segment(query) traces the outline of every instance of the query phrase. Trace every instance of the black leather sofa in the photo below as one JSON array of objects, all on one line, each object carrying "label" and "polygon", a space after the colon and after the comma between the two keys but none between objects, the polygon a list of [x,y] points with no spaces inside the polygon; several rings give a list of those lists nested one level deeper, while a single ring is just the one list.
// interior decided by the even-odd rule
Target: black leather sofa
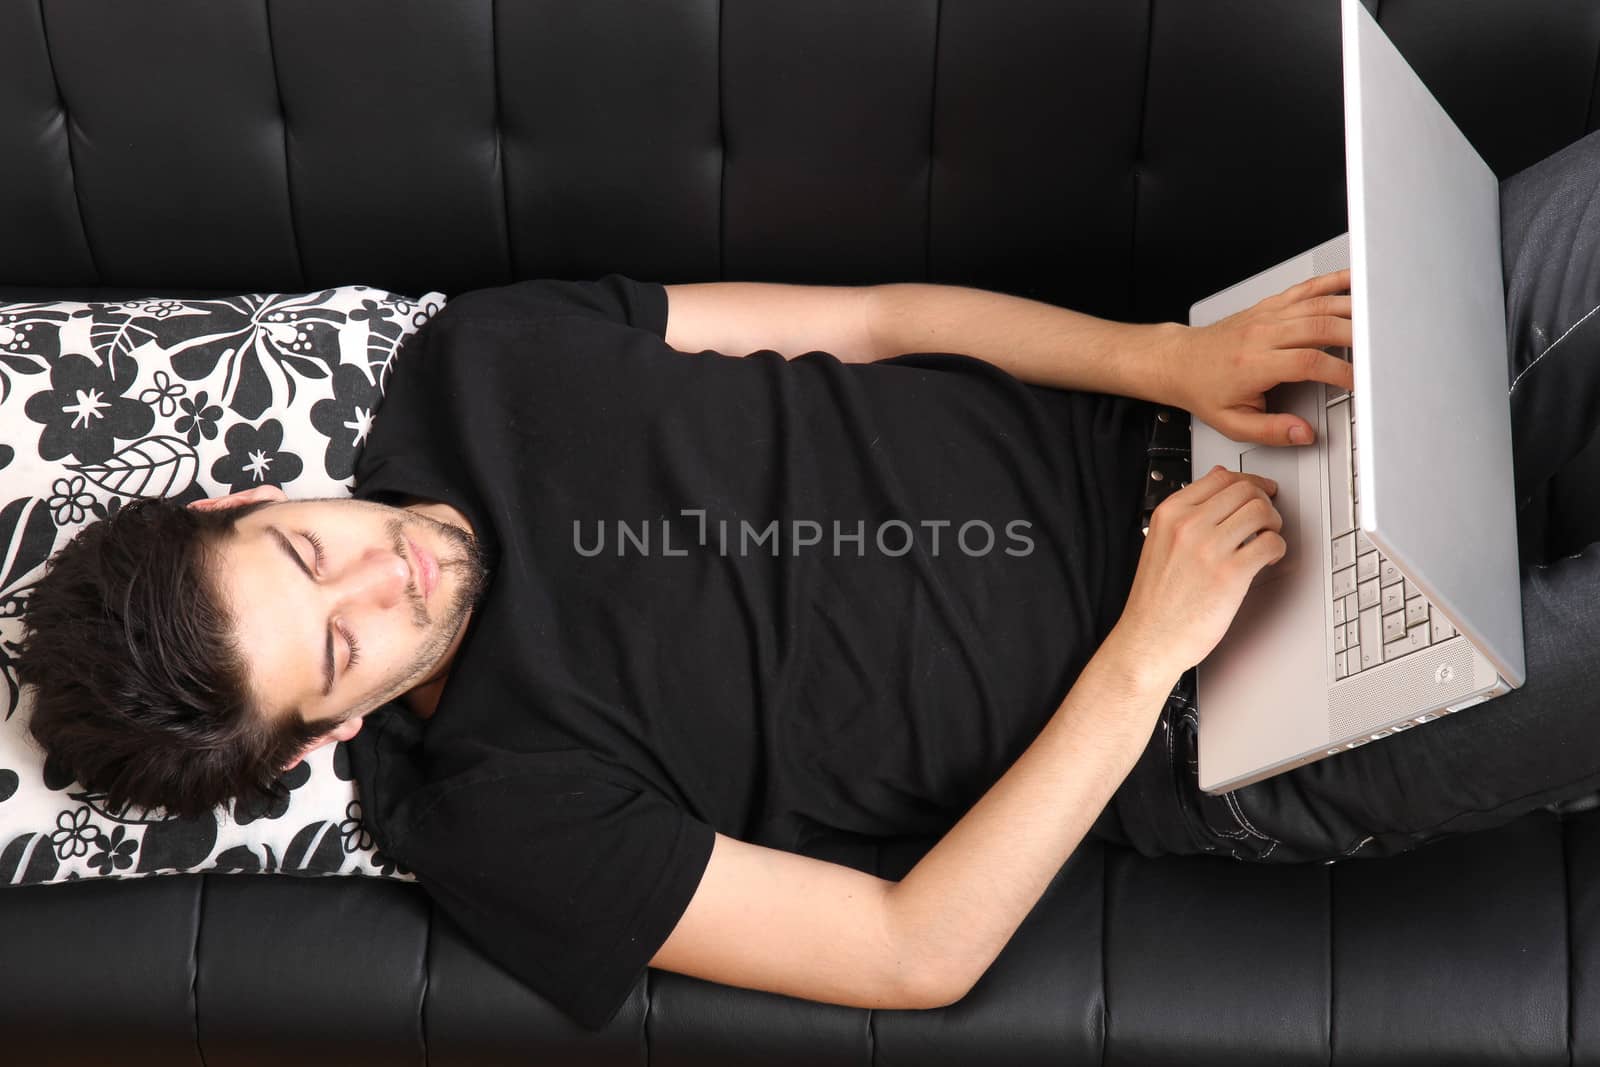
[{"label": "black leather sofa", "polygon": [[[1336,0],[874,0],[41,0],[5,0],[0,18],[0,295],[295,290],[352,282],[447,293],[529,277],[593,277],[612,270],[667,282],[731,279],[850,284],[917,280],[986,286],[1128,320],[1184,319],[1189,302],[1345,229]],[[976,990],[945,1011],[875,1012],[825,1006],[650,971],[607,1033],[584,1033],[480,956],[412,884],[214,874],[0,890],[0,1063],[117,1065],[647,1063],[1467,1064],[1600,1062],[1600,817],[1578,805],[1385,860],[1264,868],[1213,858],[1149,860],[1121,848],[1084,844]],[[1384,0],[1379,20],[1502,179],[1595,128],[1600,8],[1577,0]],[[813,854],[899,878],[933,842],[816,841]]]}]

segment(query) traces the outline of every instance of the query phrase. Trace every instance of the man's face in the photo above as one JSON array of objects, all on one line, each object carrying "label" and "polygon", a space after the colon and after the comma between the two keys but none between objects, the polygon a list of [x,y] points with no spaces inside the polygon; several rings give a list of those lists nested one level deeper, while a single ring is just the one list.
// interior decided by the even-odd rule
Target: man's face
[{"label": "man's face", "polygon": [[476,541],[463,529],[417,510],[349,499],[285,500],[247,514],[221,549],[220,589],[237,621],[236,636],[250,664],[252,690],[274,718],[299,712],[304,719],[331,723],[349,714],[359,716],[436,677],[447,664],[470,613],[482,595],[487,577]]}]

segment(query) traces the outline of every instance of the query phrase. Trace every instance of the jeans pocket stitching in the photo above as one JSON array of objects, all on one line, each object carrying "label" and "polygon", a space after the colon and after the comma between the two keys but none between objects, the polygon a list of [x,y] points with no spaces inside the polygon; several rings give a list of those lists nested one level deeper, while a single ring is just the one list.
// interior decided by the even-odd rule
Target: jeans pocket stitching
[{"label": "jeans pocket stitching", "polygon": [[1236,818],[1252,835],[1269,844],[1268,846],[1257,859],[1264,860],[1269,858],[1281,842],[1259,831],[1244,814],[1234,791],[1224,794]]},{"label": "jeans pocket stitching", "polygon": [[[1207,809],[1213,806],[1205,803],[1206,795],[1200,792],[1196,782],[1196,797],[1195,814],[1208,832],[1216,836],[1235,841],[1241,841],[1250,835],[1238,823],[1238,819],[1234,818],[1235,829],[1230,831],[1214,824],[1207,815]],[[1183,713],[1180,717],[1181,724],[1188,729],[1190,736],[1194,737],[1197,730],[1197,713],[1192,710]],[[1195,768],[1195,762],[1189,759],[1187,768],[1180,769],[1180,773],[1191,773]],[[1182,702],[1182,698],[1173,693],[1174,700]],[[1229,811],[1231,817],[1232,811],[1230,806]]]}]

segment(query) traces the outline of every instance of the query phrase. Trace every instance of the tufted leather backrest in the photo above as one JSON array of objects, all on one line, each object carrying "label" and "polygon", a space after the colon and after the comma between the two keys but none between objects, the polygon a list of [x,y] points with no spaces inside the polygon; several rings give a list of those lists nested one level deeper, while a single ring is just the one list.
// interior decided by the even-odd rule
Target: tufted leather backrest
[{"label": "tufted leather backrest", "polygon": [[[736,279],[839,283],[921,280],[984,285],[1123,319],[1183,319],[1190,301],[1344,229],[1337,2],[1026,0],[452,0],[159,0],[47,0],[0,5],[0,285],[298,289],[359,281],[404,291],[455,291],[533,276],[591,277],[612,269],[660,281]],[[1505,177],[1591,130],[1600,8],[1567,0],[1384,0],[1378,13],[1385,28],[1500,176]]]}]

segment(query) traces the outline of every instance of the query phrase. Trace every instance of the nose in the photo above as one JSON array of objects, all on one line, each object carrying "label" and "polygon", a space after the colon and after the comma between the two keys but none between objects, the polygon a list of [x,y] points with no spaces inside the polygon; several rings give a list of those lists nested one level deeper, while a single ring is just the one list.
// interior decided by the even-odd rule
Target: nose
[{"label": "nose", "polygon": [[353,560],[327,584],[339,608],[361,607],[388,610],[407,598],[410,581],[410,571],[406,560],[389,549],[375,548]]}]

